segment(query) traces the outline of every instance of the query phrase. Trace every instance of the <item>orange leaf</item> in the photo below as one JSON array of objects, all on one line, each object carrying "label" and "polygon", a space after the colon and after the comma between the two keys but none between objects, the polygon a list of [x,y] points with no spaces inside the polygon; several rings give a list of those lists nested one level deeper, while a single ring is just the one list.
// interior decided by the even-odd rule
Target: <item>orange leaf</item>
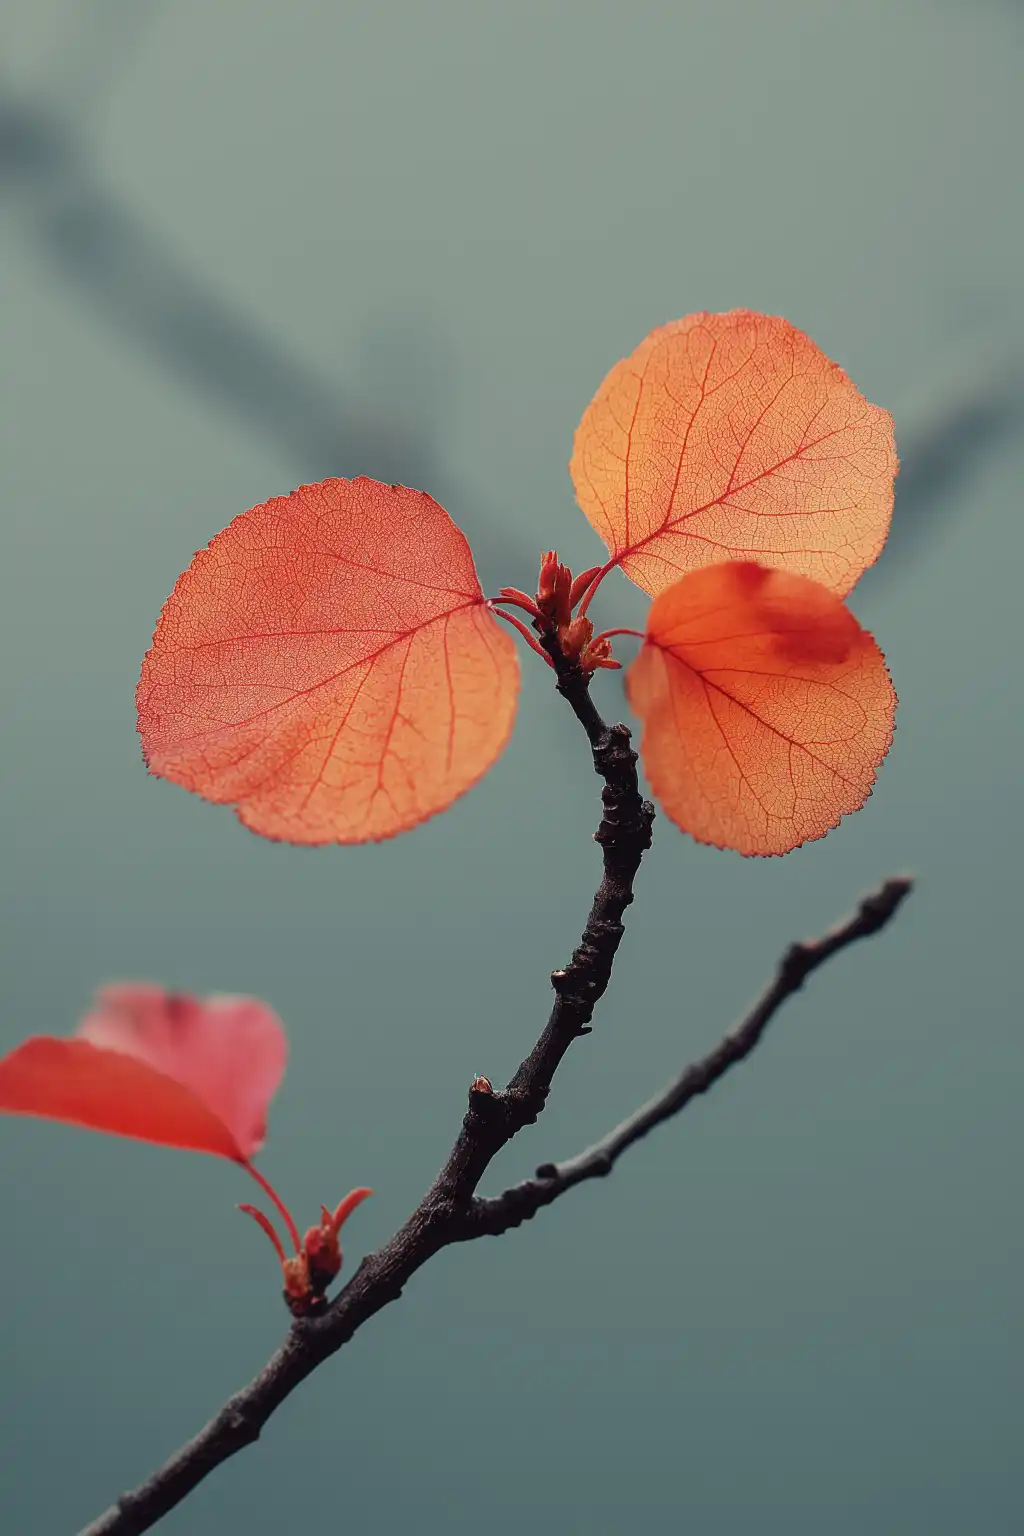
[{"label": "orange leaf", "polygon": [[389,837],[442,810],[477,781],[501,753],[512,727],[519,688],[515,648],[486,605],[466,540],[443,509],[425,493],[361,478],[310,485],[243,513],[194,558],[164,607],[137,691],[139,729],[149,769],[211,800],[236,805],[242,823],[262,835],[298,843],[359,842]]},{"label": "orange leaf", "polygon": [[570,467],[579,503],[613,558],[633,581],[654,596],[690,570],[731,559],[749,559],[811,577],[844,595],[882,550],[890,523],[897,463],[889,414],[866,401],[841,369],[785,320],[740,310],[724,314],[698,313],[651,332],[631,356],[613,367],[579,423]]},{"label": "orange leaf", "polygon": [[749,563],[734,562],[694,572],[661,593],[651,606],[645,643],[626,679],[630,702],[644,723],[641,754],[651,788],[671,819],[699,841],[749,854],[780,854],[823,834],[864,803],[891,743],[896,700],[881,651],[836,595],[807,578]]},{"label": "orange leaf", "polygon": [[263,1141],[267,1106],[285,1070],[286,1044],[280,1021],[266,1005],[252,998],[214,997],[202,1001],[145,983],[102,988],[74,1039],[32,1037],[0,1061],[0,1111],[40,1116],[160,1144],[217,1154],[245,1164]]}]

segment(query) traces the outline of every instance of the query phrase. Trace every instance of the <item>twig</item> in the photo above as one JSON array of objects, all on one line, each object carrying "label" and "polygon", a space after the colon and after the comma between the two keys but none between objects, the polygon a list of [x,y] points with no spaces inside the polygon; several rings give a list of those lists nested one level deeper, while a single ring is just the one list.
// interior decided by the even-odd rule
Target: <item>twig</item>
[{"label": "twig", "polygon": [[582,723],[590,741],[595,769],[603,780],[603,816],[595,837],[603,851],[603,875],[580,943],[567,967],[552,974],[555,1001],[540,1037],[503,1091],[495,1091],[480,1078],[470,1088],[468,1109],[453,1149],[429,1191],[399,1231],[377,1252],[365,1258],[348,1284],[320,1315],[296,1321],[279,1350],[249,1385],[233,1396],[199,1434],[147,1480],[83,1530],[80,1536],[138,1536],[156,1523],[223,1462],[256,1440],[268,1418],[308,1375],[343,1346],[368,1319],[398,1297],[413,1273],[442,1248],[474,1236],[474,1193],[490,1162],[507,1142],[541,1113],[556,1069],[574,1039],[588,1033],[593,1011],[607,986],[640,861],[650,844],[654,809],[640,794],[630,734],[625,725],[607,726],[589,697],[589,680],[576,663],[563,657],[554,647],[551,651],[560,690]]},{"label": "twig", "polygon": [[592,1146],[563,1163],[540,1165],[534,1177],[511,1187],[498,1197],[474,1200],[474,1235],[497,1235],[524,1222],[573,1187],[587,1180],[609,1175],[622,1153],[659,1125],[680,1113],[696,1097],[705,1093],[734,1066],[752,1054],[781,1005],[802,987],[805,978],[841,949],[886,927],[913,886],[907,877],[893,877],[863,900],[854,914],[819,940],[794,944],[781,960],[775,978],[746,1016],[706,1057],[692,1064],[639,1109]]},{"label": "twig", "polygon": [[708,1088],[755,1047],[776,1010],[831,954],[886,925],[911,887],[908,879],[892,879],[864,902],[852,918],[817,942],[793,945],[784,958],[773,983],[745,1021],[710,1054],[600,1142],[567,1163],[539,1167],[537,1176],[491,1200],[475,1196],[481,1178],[497,1152],[542,1110],[556,1068],[574,1039],[588,1032],[594,1009],[607,986],[635,876],[651,838],[653,807],[641,799],[627,727],[606,725],[590,698],[587,677],[546,639],[562,692],[588,734],[596,770],[603,779],[604,816],[595,836],[603,851],[603,874],[580,945],[566,968],[552,974],[556,998],[543,1033],[504,1091],[495,1092],[484,1078],[474,1081],[462,1127],[439,1177],[403,1226],[381,1249],[365,1258],[348,1284],[319,1316],[297,1320],[280,1348],[252,1383],[233,1396],[204,1429],[153,1475],[81,1532],[79,1536],[136,1536],[151,1528],[219,1465],[256,1440],[273,1412],[309,1374],[346,1344],[362,1324],[400,1295],[411,1275],[443,1247],[515,1227],[577,1183],[609,1172],[623,1151]]}]

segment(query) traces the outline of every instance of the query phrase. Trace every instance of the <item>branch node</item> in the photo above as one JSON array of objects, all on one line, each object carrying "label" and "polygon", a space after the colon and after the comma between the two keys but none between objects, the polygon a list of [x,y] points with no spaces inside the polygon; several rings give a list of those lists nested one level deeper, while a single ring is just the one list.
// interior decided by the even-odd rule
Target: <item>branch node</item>
[{"label": "branch node", "polygon": [[779,965],[779,981],[792,991],[801,987],[811,966],[814,952],[812,946],[799,941],[792,944],[785,953]]},{"label": "branch node", "polygon": [[[589,939],[599,942],[602,938],[614,940],[616,944],[620,941],[625,931],[624,925],[621,921],[599,918],[590,918],[585,931],[584,942]],[[632,899],[631,895],[628,900]]]},{"label": "branch node", "polygon": [[238,1408],[234,1408],[227,1411],[225,1417],[225,1426],[231,1435],[248,1434],[254,1439],[258,1439],[260,1432],[259,1426],[250,1426],[247,1416],[243,1410]]},{"label": "branch node", "polygon": [[862,900],[859,913],[867,933],[873,933],[886,924],[913,887],[914,881],[911,876],[894,876],[887,880],[882,887]]}]

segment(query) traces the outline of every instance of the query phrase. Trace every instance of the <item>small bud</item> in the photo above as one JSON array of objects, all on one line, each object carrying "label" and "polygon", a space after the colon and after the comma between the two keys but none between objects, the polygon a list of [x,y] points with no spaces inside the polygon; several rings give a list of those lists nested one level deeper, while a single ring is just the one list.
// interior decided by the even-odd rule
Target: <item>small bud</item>
[{"label": "small bud", "polygon": [[570,610],[574,609],[595,578],[604,569],[600,566],[593,566],[578,575],[572,583],[570,591]]},{"label": "small bud", "polygon": [[557,551],[547,551],[542,557],[537,594],[537,606],[544,617],[552,621],[557,629],[568,624],[571,616],[570,594],[572,585],[571,571],[558,561]]},{"label": "small bud", "polygon": [[471,1093],[480,1093],[488,1095],[493,1094],[493,1088],[491,1082],[486,1076],[479,1075],[474,1078],[469,1089]]},{"label": "small bud", "polygon": [[558,556],[556,551],[547,551],[542,553],[538,586],[538,601],[544,601],[553,595],[555,578],[559,564]]},{"label": "small bud", "polygon": [[334,1229],[330,1213],[325,1210],[322,1225],[309,1229],[305,1235],[303,1247],[307,1260],[310,1287],[321,1296],[340,1271],[342,1259],[338,1234]]},{"label": "small bud", "polygon": [[593,625],[587,617],[573,619],[560,632],[559,638],[564,655],[568,658],[580,658],[587,648],[593,635]]},{"label": "small bud", "polygon": [[599,668],[612,669],[617,669],[621,668],[621,663],[614,659],[611,654],[611,640],[602,636],[589,643],[581,656],[581,667],[586,672],[591,672]]},{"label": "small bud", "polygon": [[309,1268],[305,1253],[288,1257],[282,1265],[284,1281],[284,1298],[287,1306],[295,1317],[306,1316],[315,1307],[317,1299],[311,1286]]},{"label": "small bud", "polygon": [[[373,1192],[368,1188],[360,1187],[350,1192],[333,1212],[321,1204],[321,1222],[307,1231],[298,1252],[288,1257],[271,1222],[260,1210],[247,1204],[239,1207],[255,1220],[270,1240],[279,1259],[284,1280],[284,1300],[295,1317],[306,1317],[323,1305],[326,1290],[341,1269],[342,1257],[338,1234],[341,1227],[354,1209]],[[289,1216],[290,1229],[298,1248],[298,1235]]]}]

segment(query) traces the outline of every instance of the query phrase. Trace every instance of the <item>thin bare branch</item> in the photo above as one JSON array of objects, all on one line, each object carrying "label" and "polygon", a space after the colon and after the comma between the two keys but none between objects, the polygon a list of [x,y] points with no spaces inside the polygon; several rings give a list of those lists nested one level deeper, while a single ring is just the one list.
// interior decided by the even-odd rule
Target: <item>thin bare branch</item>
[{"label": "thin bare branch", "polygon": [[893,877],[861,902],[855,913],[818,940],[795,943],[782,958],[773,980],[743,1020],[705,1057],[690,1065],[656,1095],[592,1146],[563,1163],[540,1165],[534,1177],[511,1187],[497,1197],[475,1199],[473,1235],[497,1235],[524,1222],[577,1184],[610,1174],[621,1154],[663,1122],[672,1119],[754,1051],[781,1005],[801,988],[807,976],[843,948],[886,927],[913,886],[908,877]]},{"label": "thin bare branch", "polygon": [[552,973],[555,1001],[541,1035],[504,1090],[495,1091],[481,1078],[471,1086],[467,1114],[448,1158],[427,1194],[399,1231],[377,1252],[365,1258],[348,1284],[318,1315],[296,1320],[281,1347],[252,1382],[232,1397],[204,1429],[154,1474],[86,1528],[80,1536],[137,1536],[157,1523],[219,1465],[257,1439],[271,1414],[311,1372],[344,1346],[362,1324],[399,1296],[410,1277],[440,1249],[474,1235],[474,1197],[481,1178],[500,1148],[541,1113],[557,1067],[574,1039],[589,1032],[594,1009],[607,987],[639,864],[651,841],[654,808],[641,798],[628,727],[606,725],[589,696],[589,678],[549,645],[560,688],[587,732],[595,769],[604,782],[602,820],[594,837],[602,847],[603,873],[581,941],[565,969]]}]

